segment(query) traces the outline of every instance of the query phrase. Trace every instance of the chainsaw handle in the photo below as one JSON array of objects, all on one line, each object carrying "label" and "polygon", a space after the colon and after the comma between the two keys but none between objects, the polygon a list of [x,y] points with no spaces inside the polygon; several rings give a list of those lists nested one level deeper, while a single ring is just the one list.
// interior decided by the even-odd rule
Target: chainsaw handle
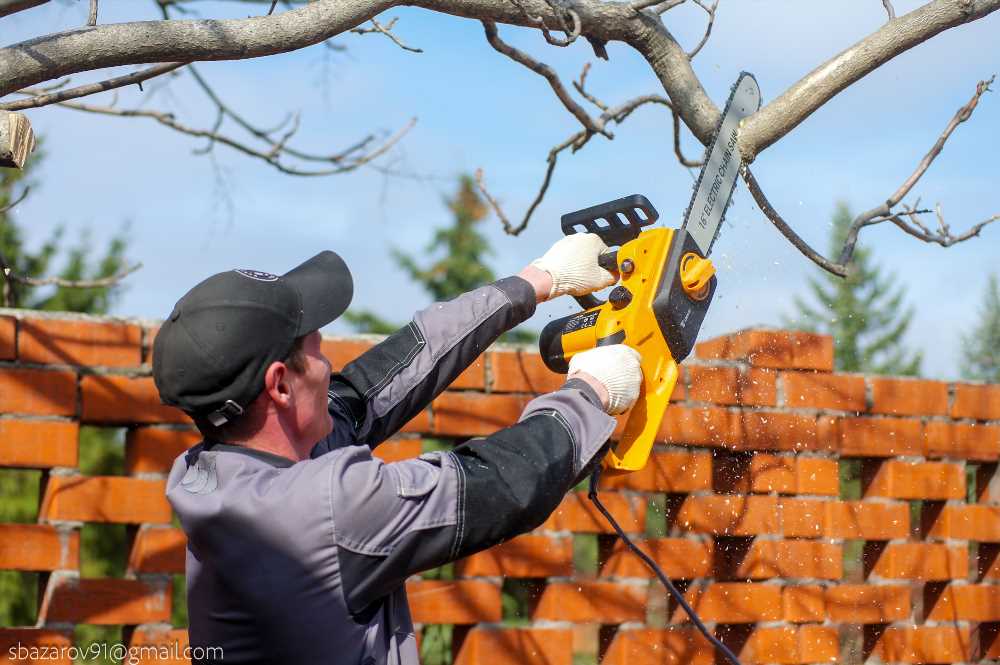
[{"label": "chainsaw handle", "polygon": [[[606,270],[610,272],[618,272],[617,250],[600,254],[598,260],[598,265]],[[591,294],[580,296],[573,296],[582,309],[587,310],[604,305],[604,301]]]},{"label": "chainsaw handle", "polygon": [[565,236],[580,232],[597,234],[609,246],[619,246],[638,237],[643,227],[654,223],[659,217],[658,213],[646,197],[638,194],[631,195],[566,214],[561,217],[561,227]]}]

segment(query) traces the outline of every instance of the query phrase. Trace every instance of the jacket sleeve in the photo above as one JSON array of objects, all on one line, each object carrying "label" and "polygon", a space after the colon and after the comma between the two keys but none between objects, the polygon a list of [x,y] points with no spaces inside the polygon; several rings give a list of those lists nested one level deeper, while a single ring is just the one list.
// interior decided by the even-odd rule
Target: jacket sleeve
[{"label": "jacket sleeve", "polygon": [[542,524],[582,473],[598,460],[616,423],[597,406],[597,397],[584,382],[570,381],[560,390],[530,401],[517,424],[482,439],[472,440],[447,452],[428,453],[417,459],[384,464],[359,445],[334,468],[333,478],[335,535],[342,582],[348,607],[354,615],[362,615],[377,601],[401,585],[408,576],[486,548]]},{"label": "jacket sleeve", "polygon": [[503,333],[529,318],[535,311],[535,292],[527,280],[517,277],[508,277],[460,296],[448,302],[436,303],[417,313],[410,323],[347,365],[332,379],[330,390],[331,409],[348,415],[354,428],[357,442],[374,447],[390,436],[426,406]]}]

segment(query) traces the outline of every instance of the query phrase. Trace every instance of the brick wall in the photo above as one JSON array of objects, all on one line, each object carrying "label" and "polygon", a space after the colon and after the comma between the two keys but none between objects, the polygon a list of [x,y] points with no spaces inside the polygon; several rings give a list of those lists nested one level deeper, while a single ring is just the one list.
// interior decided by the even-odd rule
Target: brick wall
[{"label": "brick wall", "polygon": [[[803,333],[754,330],[703,342],[684,366],[655,451],[644,471],[604,482],[603,499],[624,527],[684,590],[687,598],[746,663],[830,663],[876,658],[886,662],[945,663],[1000,658],[1000,483],[995,481],[1000,444],[1000,387],[832,373],[832,339]],[[0,310],[0,466],[42,470],[37,524],[0,524],[0,568],[40,572],[41,602],[36,626],[0,629],[0,663],[12,644],[68,645],[76,623],[123,625],[129,644],[184,642],[185,630],[170,627],[172,583],[183,570],[184,539],[162,494],[170,460],[198,439],[183,414],[159,405],[150,374],[150,347],[156,324]],[[570,665],[575,661],[609,664],[713,663],[715,656],[640,563],[626,551],[582,493],[568,495],[550,519],[534,532],[456,564],[454,580],[413,579],[408,583],[414,619],[422,624],[454,624],[455,663]],[[378,453],[390,461],[418,455],[428,437],[454,442],[511,424],[532,395],[560,385],[532,351],[491,349]],[[80,578],[80,533],[83,523],[128,524],[127,573],[120,579]],[[78,434],[81,426],[125,428],[125,475],[89,478],[78,470]],[[336,368],[368,347],[370,342],[356,338],[324,341]],[[501,591],[527,588],[528,617],[505,622]],[[841,466],[857,472],[861,481],[840,487]],[[597,562],[580,556],[596,543]]]}]

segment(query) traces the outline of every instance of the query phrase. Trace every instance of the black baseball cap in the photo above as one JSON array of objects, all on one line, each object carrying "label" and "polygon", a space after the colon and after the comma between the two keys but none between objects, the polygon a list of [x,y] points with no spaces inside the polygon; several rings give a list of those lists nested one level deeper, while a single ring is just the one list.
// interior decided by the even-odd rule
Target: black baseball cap
[{"label": "black baseball cap", "polygon": [[297,338],[317,330],[337,318],[347,309],[353,294],[353,279],[343,259],[332,251],[323,251],[281,276],[256,270],[236,269],[213,275],[195,286],[179,300],[157,334],[154,344],[153,377],[162,402],[177,407],[194,416],[202,416],[218,426],[236,417],[263,391],[265,372],[271,363],[287,358]]}]

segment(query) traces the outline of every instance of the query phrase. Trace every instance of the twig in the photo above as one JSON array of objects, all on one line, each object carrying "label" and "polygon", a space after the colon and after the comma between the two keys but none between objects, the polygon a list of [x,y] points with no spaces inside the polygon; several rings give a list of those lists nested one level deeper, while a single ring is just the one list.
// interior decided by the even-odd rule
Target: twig
[{"label": "twig", "polygon": [[544,77],[549,83],[556,95],[567,109],[589,132],[602,134],[610,139],[614,136],[603,127],[598,125],[570,95],[562,84],[557,75],[548,65],[536,61],[531,57],[506,43],[499,37],[495,23],[488,21],[483,21],[484,28],[487,40],[494,49]]},{"label": "twig", "polygon": [[135,84],[180,68],[188,63],[165,63],[123,76],[110,79],[101,82],[85,85],[54,93],[38,94],[42,90],[25,89],[18,92],[22,94],[35,95],[26,99],[0,104],[0,109],[13,111],[40,107],[82,97],[101,92]]},{"label": "twig", "polygon": [[89,26],[96,26],[97,22],[98,8],[98,0],[90,0],[89,14],[87,24]]},{"label": "twig", "polygon": [[888,15],[890,21],[896,18],[895,12],[892,4],[890,0],[882,0],[882,3]]},{"label": "twig", "polygon": [[272,15],[276,7],[278,0],[272,0],[271,4],[267,13],[268,17]]},{"label": "twig", "polygon": [[31,186],[27,185],[21,193],[16,199],[0,209],[0,215],[7,213],[15,207],[20,203],[27,198],[28,195],[31,190]]},{"label": "twig", "polygon": [[707,42],[711,34],[715,19],[716,11],[718,7],[719,0],[715,0],[711,6],[707,6],[702,0],[695,0],[693,1],[708,14],[708,21],[704,35],[699,43],[692,51],[687,54],[689,61],[697,55]]},{"label": "twig", "polygon": [[395,36],[391,31],[399,18],[393,18],[386,26],[382,26],[374,17],[370,19],[374,28],[370,29],[362,28],[355,28],[349,31],[358,34],[362,34],[379,33],[383,34],[393,41],[396,45],[405,50],[417,53],[423,53],[423,49],[408,46]]},{"label": "twig", "polygon": [[661,14],[671,9],[684,3],[687,0],[634,0],[629,6],[638,13],[644,9],[660,6],[656,11]]},{"label": "twig", "polygon": [[690,168],[695,168],[703,165],[703,160],[690,160],[685,157],[682,152],[680,142],[680,136],[681,132],[680,119],[679,115],[676,110],[672,108],[673,124],[673,135],[674,151],[677,158],[681,165]]},{"label": "twig", "polygon": [[[543,180],[535,197],[526,212],[520,223],[513,225],[496,200],[487,190],[483,181],[482,168],[476,171],[476,180],[480,190],[499,218],[507,234],[517,236],[526,228],[533,214],[543,199],[550,185],[553,173],[560,153],[568,148],[574,153],[586,145],[595,134],[585,129],[579,131],[551,149],[546,158],[547,166]],[[645,95],[630,100],[605,112],[599,121],[602,126],[608,122],[621,123],[640,106],[651,103],[664,105],[672,109],[670,102],[665,98],[654,95]]]},{"label": "twig", "polygon": [[583,67],[578,81],[573,82],[574,87],[578,92],[579,94],[596,106],[602,111],[607,111],[608,109],[607,105],[602,102],[590,93],[586,91],[585,86],[587,76],[591,67],[591,63],[587,62]]},{"label": "twig", "polygon": [[65,288],[100,288],[113,286],[129,275],[140,269],[144,265],[140,262],[126,269],[115,275],[104,278],[89,280],[69,280],[58,277],[34,278],[19,275],[15,273],[8,267],[3,270],[4,277],[13,282],[31,286],[44,286],[53,285]]}]

